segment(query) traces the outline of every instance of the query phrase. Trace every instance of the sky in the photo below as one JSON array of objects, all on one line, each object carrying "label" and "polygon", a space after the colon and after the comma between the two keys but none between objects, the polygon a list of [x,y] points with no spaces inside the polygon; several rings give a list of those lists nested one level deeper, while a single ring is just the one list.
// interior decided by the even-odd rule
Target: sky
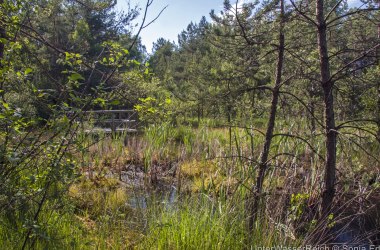
[{"label": "sky", "polygon": [[[158,38],[162,37],[171,41],[177,42],[178,34],[185,29],[190,22],[199,22],[204,15],[210,21],[209,14],[212,9],[219,12],[222,8],[223,0],[154,0],[148,12],[148,22],[156,17],[159,12],[167,5],[168,6],[156,21],[141,32],[142,43],[146,46],[148,54],[152,52],[152,48],[153,42],[157,41]],[[127,11],[127,4],[128,0],[118,0],[117,9]],[[145,8],[146,2],[145,0],[131,0],[131,6],[138,4],[143,9]],[[140,17],[144,14],[142,9]],[[141,22],[140,18],[137,22]]]},{"label": "sky", "polygon": [[[178,34],[186,28],[190,22],[199,22],[204,15],[210,21],[210,12],[213,8],[217,14],[221,9],[222,11],[223,0],[154,0],[148,11],[147,23],[155,18],[166,5],[167,7],[158,19],[153,23],[142,31],[140,35],[143,43],[146,47],[148,53],[152,53],[152,48],[153,42],[157,41],[157,39],[162,37],[171,41],[177,42],[178,38]],[[130,0],[131,6],[138,5],[142,9],[141,11],[140,18],[136,21],[141,23],[141,18],[146,4],[146,0]],[[117,9],[127,11],[128,7],[127,6],[128,0],[118,0]],[[360,4],[360,0],[347,0],[349,5],[358,7]],[[250,0],[238,0],[241,2],[246,2]]]}]

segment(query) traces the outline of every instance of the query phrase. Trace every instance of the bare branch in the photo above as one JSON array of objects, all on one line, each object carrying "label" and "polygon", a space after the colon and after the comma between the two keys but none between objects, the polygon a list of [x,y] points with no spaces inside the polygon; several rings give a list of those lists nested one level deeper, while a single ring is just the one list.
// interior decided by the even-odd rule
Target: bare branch
[{"label": "bare branch", "polygon": [[284,153],[279,153],[270,158],[268,161],[269,162],[277,158],[278,157],[283,156],[287,156],[295,158],[297,158],[297,156],[295,154],[286,152],[282,152]]},{"label": "bare branch", "polygon": [[341,19],[352,15],[362,13],[360,12],[375,11],[380,10],[380,8],[369,8],[365,9],[359,9],[355,11],[347,13],[333,19],[328,22],[326,22],[327,27],[328,26],[336,21],[340,20]]},{"label": "bare branch", "polygon": [[252,43],[249,39],[245,30],[245,29],[240,20],[238,12],[238,1],[236,1],[235,15],[236,19],[241,31],[242,31],[242,36],[249,46],[250,45],[252,44]]},{"label": "bare branch", "polygon": [[329,80],[329,81],[333,81],[334,77],[341,73],[342,72],[350,66],[356,62],[367,56],[369,53],[377,49],[378,48],[380,48],[380,43],[378,43],[378,44],[364,52],[362,55],[356,58],[345,65],[336,72],[333,74],[331,76]]},{"label": "bare branch", "polygon": [[325,161],[325,158],[317,152],[317,150],[309,143],[307,139],[301,137],[296,135],[283,133],[278,133],[280,134],[275,134],[274,133],[273,138],[277,136],[282,136],[298,139],[302,141],[309,146],[312,151],[322,160]]},{"label": "bare branch", "polygon": [[[147,2],[145,8],[143,17],[142,22],[136,35],[131,45],[129,46],[128,51],[129,51],[133,48],[137,41],[141,32],[141,31],[158,18],[167,6],[163,9],[155,19],[147,25],[145,25],[146,20],[147,16],[148,10],[150,6],[153,2],[153,0],[147,0]],[[115,73],[118,68],[117,65],[106,78],[103,83],[107,83]],[[119,59],[119,63],[120,62],[126,59],[127,55],[124,55],[123,57]]]},{"label": "bare branch", "polygon": [[155,18],[146,25],[143,27],[143,29],[147,27],[157,20],[165,10],[168,6],[167,4],[159,13]]},{"label": "bare branch", "polygon": [[343,126],[350,123],[359,122],[368,122],[372,123],[377,124],[377,121],[372,119],[354,119],[356,120],[352,120],[346,121],[337,126],[336,129],[338,130],[343,127],[345,127]]},{"label": "bare branch", "polygon": [[339,0],[336,4],[329,12],[326,16],[325,19],[325,23],[327,21],[330,16],[336,9],[343,1],[344,0]]},{"label": "bare branch", "polygon": [[319,26],[318,25],[313,19],[308,16],[297,7],[293,0],[290,0],[290,1],[292,5],[299,14],[307,20],[307,21],[315,26]]},{"label": "bare branch", "polygon": [[[357,146],[366,154],[372,158],[378,163],[380,163],[380,160],[375,156],[366,150],[361,144],[357,142],[353,139],[348,137],[344,137],[348,140],[353,143]],[[354,135],[350,133],[338,133],[341,135],[347,134],[350,135]]]},{"label": "bare branch", "polygon": [[375,135],[377,134],[369,130],[358,126],[350,125],[344,125],[346,126],[341,126],[340,129],[348,128],[352,128],[358,130],[363,131],[375,137],[375,139],[377,135]]},{"label": "bare branch", "polygon": [[308,106],[304,103],[304,101],[300,99],[300,98],[293,94],[289,92],[285,91],[280,91],[280,93],[286,94],[292,96],[294,98],[305,107],[305,108],[312,116],[317,122],[321,127],[325,128],[325,127],[321,121],[316,117],[315,116],[311,111]]}]

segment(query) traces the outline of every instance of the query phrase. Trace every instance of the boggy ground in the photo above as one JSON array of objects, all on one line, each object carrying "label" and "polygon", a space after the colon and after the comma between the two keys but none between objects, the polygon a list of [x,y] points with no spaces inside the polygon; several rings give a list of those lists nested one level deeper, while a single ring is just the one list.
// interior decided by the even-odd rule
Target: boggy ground
[{"label": "boggy ground", "polygon": [[[149,127],[144,135],[115,138],[105,138],[90,146],[88,152],[82,157],[87,164],[83,164],[83,178],[69,189],[76,208],[76,215],[87,235],[93,236],[90,246],[101,248],[111,247],[117,249],[133,248],[150,249],[242,249],[252,246],[275,246],[279,244],[293,246],[331,242],[368,245],[379,244],[379,188],[378,163],[373,163],[371,157],[359,154],[356,148],[347,148],[341,153],[335,210],[328,218],[327,222],[318,221],[319,201],[322,179],[322,164],[319,159],[322,152],[318,148],[313,150],[297,142],[282,139],[275,142],[274,156],[291,149],[292,156],[284,155],[273,158],[270,170],[265,182],[265,197],[259,222],[254,232],[247,232],[247,208],[251,190],[255,177],[255,160],[259,154],[262,138],[254,137],[244,129],[234,129],[231,134],[234,138],[228,138],[229,128],[212,129],[207,127],[195,129],[184,127],[169,127]],[[316,146],[321,143],[318,138],[314,138]],[[351,158],[343,157],[351,152]],[[355,162],[361,162],[360,166],[355,166]]]}]

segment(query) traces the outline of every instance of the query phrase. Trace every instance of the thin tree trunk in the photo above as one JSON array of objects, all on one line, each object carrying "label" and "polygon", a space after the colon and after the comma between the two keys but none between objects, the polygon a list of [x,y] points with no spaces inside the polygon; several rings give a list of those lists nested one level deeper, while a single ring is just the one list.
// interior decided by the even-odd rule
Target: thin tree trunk
[{"label": "thin tree trunk", "polygon": [[[5,155],[9,137],[8,130],[7,132],[8,128],[7,126],[5,133],[6,131],[6,135],[5,140],[2,146],[0,154],[0,166],[2,166],[5,162]],[[4,51],[5,47],[4,45],[4,41],[0,41],[0,68],[2,71],[3,67]],[[0,24],[0,39],[6,39],[6,31],[4,26],[3,25],[5,24]],[[5,92],[3,91],[1,91],[0,96],[2,101],[5,102],[5,95],[4,97]],[[1,80],[0,85],[0,90],[4,90],[4,80]],[[2,0],[0,0],[0,4],[2,5],[4,1]]]},{"label": "thin tree trunk", "polygon": [[[377,82],[377,110],[377,139],[380,143],[380,79],[378,79]],[[379,60],[380,54],[380,49],[379,46],[376,50],[376,56],[377,66],[380,62],[380,58]],[[380,21],[378,24],[378,42],[380,42]],[[380,9],[380,0],[378,0],[378,3]]]},{"label": "thin tree trunk", "polygon": [[380,79],[378,79],[377,86],[377,139],[379,143],[380,141]]},{"label": "thin tree trunk", "polygon": [[[6,38],[6,34],[5,29],[3,26],[0,26],[0,39],[4,39]],[[4,56],[4,45],[3,41],[1,41],[0,44],[0,60],[2,60]],[[2,66],[2,62],[0,62],[0,68],[4,67]],[[1,4],[2,4],[1,0],[0,3]]]},{"label": "thin tree trunk", "polygon": [[284,16],[284,0],[280,0],[281,9],[280,18],[279,43],[278,50],[278,56],[276,70],[275,86],[274,86],[272,94],[272,98],[269,121],[268,121],[263,150],[260,158],[259,165],[259,172],[256,180],[255,191],[249,221],[249,228],[251,231],[254,229],[254,225],[258,217],[258,214],[261,201],[263,183],[264,181],[266,172],[268,168],[268,159],[273,136],[273,133],[275,125],[276,115],[282,79],[282,74],[284,58],[285,43],[284,28],[285,23]]},{"label": "thin tree trunk", "polygon": [[322,198],[322,216],[325,216],[329,214],[331,209],[335,193],[336,165],[336,137],[334,109],[333,82],[331,79],[330,64],[328,55],[327,34],[327,26],[324,17],[324,0],[316,0],[316,19],[318,26],[318,43],[320,67],[321,82],[324,94],[325,116],[326,157],[324,180],[324,188]]},{"label": "thin tree trunk", "polygon": [[[0,69],[4,68],[3,67],[2,61],[4,56],[4,42],[2,41],[0,41]],[[5,24],[0,24],[0,38],[1,40],[6,39],[6,31],[4,25]],[[0,5],[2,5],[4,1],[2,0],[0,0]]]}]

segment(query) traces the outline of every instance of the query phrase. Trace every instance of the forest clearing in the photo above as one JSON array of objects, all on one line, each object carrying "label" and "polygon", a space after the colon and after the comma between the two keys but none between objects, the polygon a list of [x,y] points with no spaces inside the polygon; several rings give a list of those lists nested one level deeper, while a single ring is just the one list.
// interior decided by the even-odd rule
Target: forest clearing
[{"label": "forest clearing", "polygon": [[117,10],[117,0],[0,0],[0,249],[287,249],[325,249],[380,250],[380,2],[375,0],[362,1],[326,0],[220,1],[215,6],[223,5],[220,11],[210,10],[210,15],[188,25],[178,36],[177,43],[161,37],[153,44],[152,52],[147,52],[141,33],[154,23],[158,23],[170,4],[150,16],[155,0],[128,2],[125,11]]}]

